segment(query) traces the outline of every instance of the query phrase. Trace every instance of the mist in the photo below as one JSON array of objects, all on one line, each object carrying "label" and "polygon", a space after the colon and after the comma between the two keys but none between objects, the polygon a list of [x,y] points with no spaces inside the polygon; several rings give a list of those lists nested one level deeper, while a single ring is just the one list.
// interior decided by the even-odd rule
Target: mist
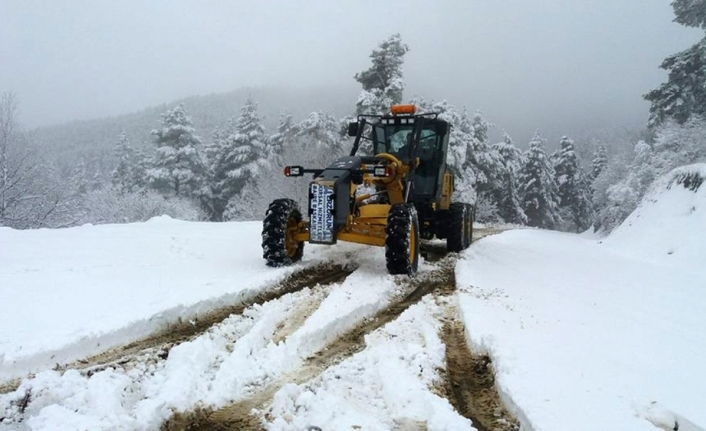
[{"label": "mist", "polygon": [[666,80],[666,73],[657,67],[666,56],[685,49],[699,39],[700,32],[672,23],[673,14],[668,0],[584,1],[548,0],[529,2],[523,0],[406,2],[351,1],[263,2],[229,1],[109,1],[75,0],[68,2],[16,1],[0,3],[0,90],[14,92],[19,96],[22,124],[32,127],[121,114],[193,95],[223,92],[245,87],[330,87],[343,89],[346,95],[360,86],[352,76],[369,66],[369,54],[383,38],[398,32],[411,49],[405,58],[406,99],[416,95],[439,101],[445,99],[459,107],[478,109],[501,130],[505,130],[524,143],[537,128],[547,136],[585,133],[593,129],[638,128],[646,124],[649,105],[641,96]]}]

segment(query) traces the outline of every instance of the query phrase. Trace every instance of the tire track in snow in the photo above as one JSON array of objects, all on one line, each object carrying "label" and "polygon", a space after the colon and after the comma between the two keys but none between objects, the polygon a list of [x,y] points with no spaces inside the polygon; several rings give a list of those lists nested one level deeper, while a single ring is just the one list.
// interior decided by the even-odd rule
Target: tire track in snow
[{"label": "tire track in snow", "polygon": [[[99,355],[95,364],[83,368],[73,367],[89,378],[110,368],[121,369],[127,372],[134,368],[151,364],[153,368],[157,368],[158,364],[166,362],[171,348],[188,341],[195,339],[234,317],[241,316],[247,310],[260,305],[265,306],[309,289],[318,293],[305,296],[308,300],[299,303],[295,302],[286,322],[280,322],[280,326],[272,333],[270,338],[284,338],[289,333],[295,331],[318,306],[327,294],[329,287],[345,279],[354,271],[353,267],[345,268],[341,265],[325,264],[299,271],[276,285],[274,289],[262,293],[252,300],[234,307],[220,309],[206,319],[201,320],[200,332],[192,329],[158,337],[152,337],[141,341],[146,345],[139,350],[125,352],[127,349],[114,352],[123,356],[109,362],[104,361],[105,355]],[[25,421],[25,407],[30,403],[33,395],[31,384],[22,401],[24,405],[17,404],[5,413],[17,423]],[[230,340],[234,344],[240,337]],[[206,326],[203,321],[208,321],[211,325]],[[165,337],[176,337],[164,341]],[[0,422],[7,418],[0,416]],[[231,312],[220,318],[227,311]],[[130,344],[129,349],[135,349]],[[16,389],[10,388],[10,393]]]},{"label": "tire track in snow", "polygon": [[[261,419],[252,411],[264,409],[271,401],[277,391],[286,383],[302,384],[314,378],[328,368],[365,349],[365,336],[399,317],[403,312],[429,294],[445,298],[441,301],[446,303],[455,291],[455,272],[456,254],[449,255],[437,244],[431,244],[431,251],[436,256],[428,261],[435,261],[437,268],[428,273],[420,274],[413,279],[400,278],[408,293],[388,307],[342,335],[306,361],[301,368],[265,386],[253,395],[216,410],[201,408],[190,412],[178,413],[164,423],[161,429],[166,431],[187,430],[263,430]],[[463,324],[456,318],[455,307],[443,326],[442,337],[447,347],[447,367],[445,383],[441,390],[460,414],[471,420],[479,431],[492,430],[518,430],[517,422],[503,407],[494,384],[494,372],[486,356],[477,357],[471,354],[463,335]],[[503,231],[495,228],[474,229],[474,241]],[[472,369],[467,368],[469,363],[474,365]]]},{"label": "tire track in snow", "polygon": [[465,328],[456,315],[456,309],[454,315],[444,322],[441,335],[446,347],[446,358],[447,366],[444,386],[442,390],[455,409],[463,416],[470,419],[479,431],[519,431],[519,423],[505,408],[495,386],[495,375],[491,359],[486,355],[476,355],[470,351],[465,336]]},{"label": "tire track in snow", "polygon": [[84,370],[89,375],[112,366],[122,366],[134,360],[142,360],[143,355],[156,356],[162,359],[166,359],[172,347],[195,338],[212,327],[222,322],[230,316],[242,314],[244,310],[255,305],[261,305],[267,302],[275,300],[287,294],[298,292],[307,287],[312,287],[316,285],[327,285],[340,282],[353,272],[355,268],[345,268],[340,265],[322,264],[295,272],[284,280],[252,298],[236,305],[215,309],[197,319],[172,325],[163,331],[151,336],[88,358],[71,363],[57,369],[61,371],[72,369]]},{"label": "tire track in snow", "polygon": [[399,277],[401,283],[407,287],[406,294],[389,306],[379,312],[371,318],[364,321],[335,340],[306,360],[302,367],[295,371],[262,388],[260,391],[249,397],[214,411],[204,409],[175,415],[163,425],[162,430],[259,430],[263,429],[260,419],[252,414],[253,409],[263,409],[272,399],[275,393],[286,383],[304,383],[320,375],[324,370],[365,349],[365,336],[395,319],[407,309],[421,300],[424,296],[435,292],[442,295],[449,295],[455,291],[454,274],[455,254],[441,260],[433,270],[413,278]]}]

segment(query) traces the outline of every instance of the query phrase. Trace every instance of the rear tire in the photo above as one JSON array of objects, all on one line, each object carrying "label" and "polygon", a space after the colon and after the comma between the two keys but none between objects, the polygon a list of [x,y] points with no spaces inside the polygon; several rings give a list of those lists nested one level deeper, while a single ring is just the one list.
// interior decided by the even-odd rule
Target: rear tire
[{"label": "rear tire", "polygon": [[472,242],[473,216],[473,207],[469,204],[464,204],[466,208],[465,212],[464,229],[464,249],[468,248]]},{"label": "rear tire", "polygon": [[468,209],[466,204],[460,203],[452,203],[449,208],[446,219],[447,241],[447,252],[459,252],[467,248],[467,231]]},{"label": "rear tire", "polygon": [[410,275],[416,273],[418,268],[419,256],[419,225],[417,212],[413,205],[409,204],[398,204],[392,206],[389,212],[386,229],[386,238],[385,253],[388,272],[391,274],[401,274]]},{"label": "rear tire", "polygon": [[267,266],[276,267],[288,266],[300,260],[303,256],[304,242],[295,240],[296,229],[302,218],[298,204],[294,201],[290,199],[277,199],[269,205],[263,224],[262,239],[263,257],[266,261]]}]

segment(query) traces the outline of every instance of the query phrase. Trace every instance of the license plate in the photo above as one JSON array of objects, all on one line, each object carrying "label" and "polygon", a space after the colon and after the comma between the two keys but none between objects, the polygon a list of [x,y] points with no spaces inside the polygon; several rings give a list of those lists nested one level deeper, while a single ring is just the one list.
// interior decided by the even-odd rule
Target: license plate
[{"label": "license plate", "polygon": [[334,213],[333,215],[334,203],[332,198],[333,192],[333,188],[313,182],[310,186],[310,242],[330,244],[334,242],[333,232],[334,228]]}]

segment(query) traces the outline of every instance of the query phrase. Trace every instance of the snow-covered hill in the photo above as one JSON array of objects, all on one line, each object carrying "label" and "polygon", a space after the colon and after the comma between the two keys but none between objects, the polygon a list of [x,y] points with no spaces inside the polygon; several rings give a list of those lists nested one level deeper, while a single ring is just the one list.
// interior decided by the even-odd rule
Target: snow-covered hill
[{"label": "snow-covered hill", "polygon": [[[652,430],[657,429],[702,430],[706,422],[706,375],[703,371],[706,346],[706,267],[701,261],[706,249],[704,226],[705,187],[696,179],[705,177],[703,165],[684,168],[659,181],[640,207],[611,237],[601,241],[577,235],[530,229],[508,231],[482,239],[460,255],[424,263],[415,278],[386,274],[383,249],[346,244],[329,247],[307,245],[304,261],[289,269],[266,268],[260,254],[260,223],[193,223],[160,218],[144,223],[30,231],[0,230],[0,290],[3,306],[0,321],[0,380],[40,371],[0,398],[0,430],[111,429],[159,429],[167,420],[177,425],[197,423],[248,429],[388,429],[473,430],[472,421],[489,419],[497,429],[516,430],[511,418],[491,402],[493,376],[501,397],[525,430]],[[104,362],[73,363],[76,369],[48,368],[157,332],[200,322],[214,308],[242,304],[231,315],[180,338],[157,339],[146,350],[119,350]],[[484,401],[469,402],[465,390]],[[272,294],[279,282],[285,286],[280,293]],[[471,353],[463,346],[464,328]]]},{"label": "snow-covered hill", "polygon": [[706,261],[704,255],[705,248],[706,208],[706,164],[701,163],[678,168],[654,182],[637,209],[604,241],[605,245],[632,255],[637,255],[657,261],[689,268],[703,266]]}]

